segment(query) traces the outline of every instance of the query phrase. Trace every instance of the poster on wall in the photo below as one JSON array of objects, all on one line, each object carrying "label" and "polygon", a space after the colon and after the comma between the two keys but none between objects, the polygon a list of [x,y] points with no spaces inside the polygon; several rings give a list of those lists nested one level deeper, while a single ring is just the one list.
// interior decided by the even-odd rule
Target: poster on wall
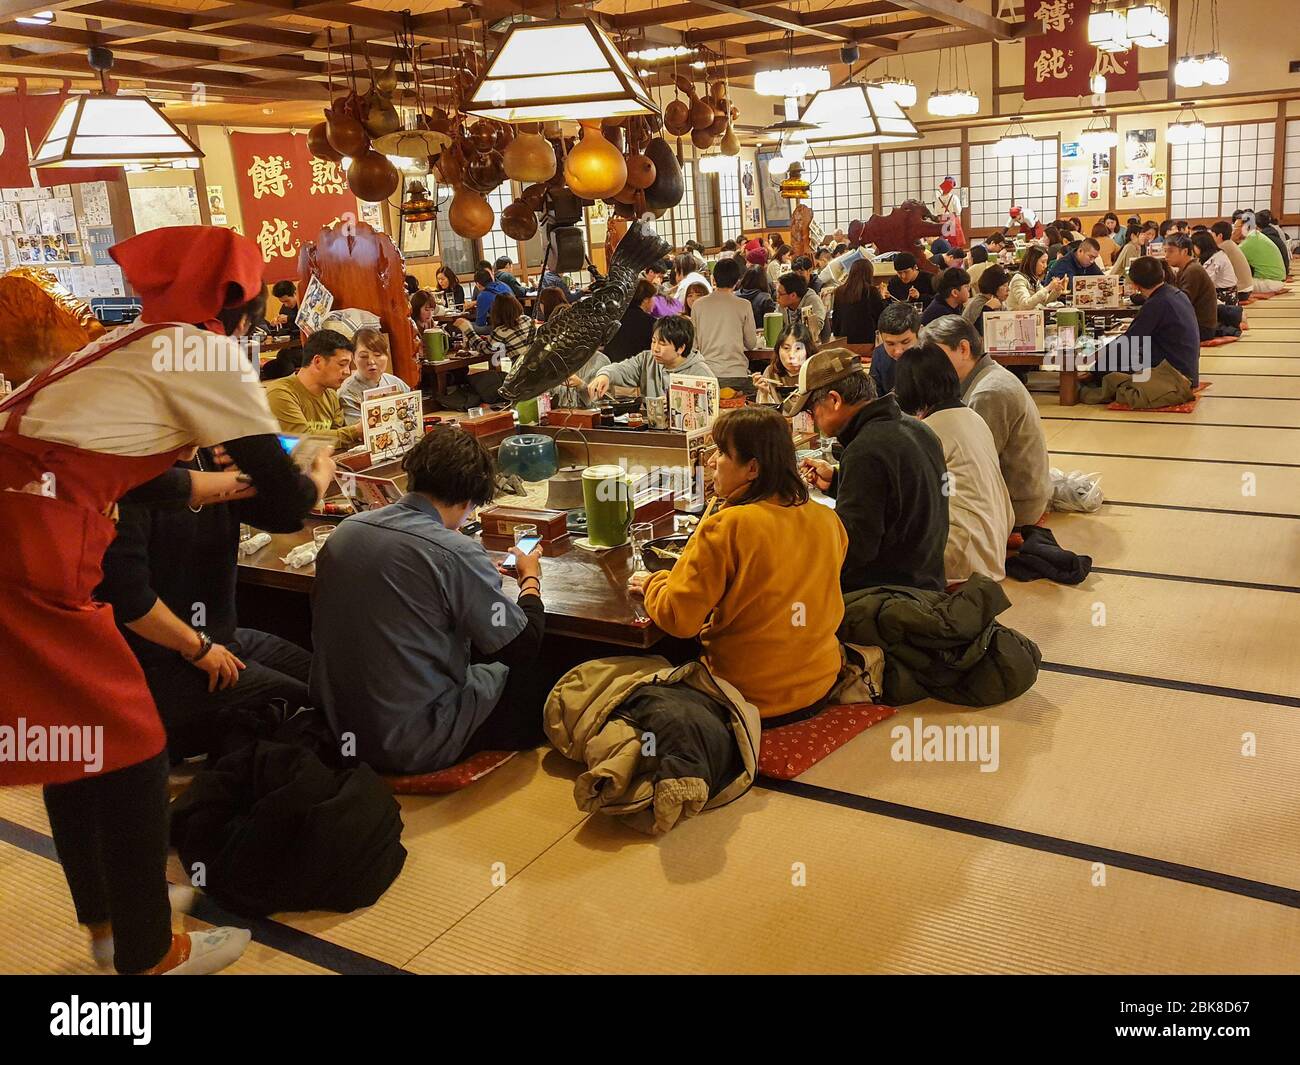
[{"label": "poster on wall", "polygon": [[1066,209],[1076,210],[1084,207],[1087,199],[1088,173],[1077,166],[1061,170],[1061,176],[1063,204]]},{"label": "poster on wall", "polygon": [[129,190],[136,233],[142,233],[165,227],[184,226],[198,226],[201,222],[197,190],[193,186],[183,187],[153,187],[133,188]]},{"label": "poster on wall", "polygon": [[1154,160],[1156,147],[1156,129],[1139,129],[1137,130],[1128,130],[1125,135],[1125,164],[1132,169],[1149,169]]},{"label": "poster on wall", "polygon": [[220,185],[207,185],[206,190],[210,220],[212,226],[227,226],[227,221],[224,187]]},{"label": "poster on wall", "polygon": [[1080,141],[1063,141],[1061,144],[1061,159],[1077,160],[1080,157],[1081,149]]},{"label": "poster on wall", "polygon": [[1155,181],[1156,175],[1150,171],[1136,171],[1132,172],[1121,172],[1117,177],[1116,185],[1118,198],[1123,199],[1149,197],[1163,195],[1163,174],[1159,191],[1157,191]]},{"label": "poster on wall", "polygon": [[1108,91],[1132,91],[1138,88],[1137,48],[1118,53],[1102,52],[1088,43],[1087,23],[1090,10],[1090,0],[1026,0],[1026,20],[1033,34],[1025,39],[1025,98],[1029,100],[1087,96],[1091,94],[1091,78],[1098,73],[1106,77]]},{"label": "poster on wall", "polygon": [[357,200],[350,192],[338,163],[315,158],[308,152],[305,135],[286,133],[234,133],[229,134],[245,233],[258,244],[267,267],[265,278],[268,283],[296,277],[299,251],[304,244],[315,241],[320,231],[350,216],[355,219],[361,215]]},{"label": "poster on wall", "polygon": [[789,226],[791,219],[791,203],[780,196],[779,179],[772,175],[770,169],[771,160],[777,156],[776,150],[760,150],[757,155],[757,172],[754,179],[761,197],[764,224],[770,228]]}]

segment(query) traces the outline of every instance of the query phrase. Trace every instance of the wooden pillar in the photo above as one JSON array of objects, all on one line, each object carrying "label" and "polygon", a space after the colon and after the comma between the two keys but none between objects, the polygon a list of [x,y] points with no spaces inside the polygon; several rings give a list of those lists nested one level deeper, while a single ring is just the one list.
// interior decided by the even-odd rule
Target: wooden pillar
[{"label": "wooden pillar", "polygon": [[1286,154],[1286,102],[1278,99],[1274,141],[1275,141],[1272,182],[1269,207],[1279,222],[1282,218],[1284,203],[1284,185]]},{"label": "wooden pillar", "polygon": [[882,188],[882,151],[878,148],[872,148],[872,173],[873,197],[872,214],[882,214],[883,193]]},{"label": "wooden pillar", "polygon": [[971,227],[971,212],[969,202],[969,191],[971,186],[969,128],[964,125],[961,129],[960,156],[960,180],[962,189],[966,192],[966,197],[963,203],[961,214],[962,231],[969,235]]}]

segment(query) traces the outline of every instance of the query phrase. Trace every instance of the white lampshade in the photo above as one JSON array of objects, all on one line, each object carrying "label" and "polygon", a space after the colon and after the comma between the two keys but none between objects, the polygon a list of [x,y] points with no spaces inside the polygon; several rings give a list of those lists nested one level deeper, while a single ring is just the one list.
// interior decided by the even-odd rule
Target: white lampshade
[{"label": "white lampshade", "polygon": [[1104,51],[1115,52],[1128,50],[1130,43],[1127,32],[1127,25],[1124,13],[1116,10],[1103,10],[1091,13],[1088,20],[1088,43]]},{"label": "white lampshade", "polygon": [[910,79],[886,76],[875,83],[896,102],[901,108],[909,108],[916,105],[917,99],[917,88],[915,82]]},{"label": "white lampshade", "polygon": [[927,104],[927,110],[932,114],[944,117],[956,117],[974,115],[979,112],[979,97],[969,90],[950,90],[943,92],[934,92],[930,94]]},{"label": "white lampshade", "polygon": [[1230,75],[1230,70],[1227,58],[1216,52],[1200,57],[1203,80],[1206,85],[1219,86],[1227,83]]},{"label": "white lampshade", "polygon": [[204,157],[202,152],[163,113],[159,107],[146,97],[98,94],[70,97],[64,101],[44,140],[33,156],[32,165],[38,167],[115,166],[129,164],[157,164]]},{"label": "white lampshade", "polygon": [[1107,90],[1107,80],[1104,74],[1097,74],[1092,77],[1090,81],[1090,88],[1093,93],[1099,95],[1104,95]]},{"label": "white lampshade", "polygon": [[1177,145],[1203,142],[1206,138],[1206,128],[1201,121],[1194,119],[1187,121],[1179,121],[1172,124],[1166,129],[1166,139],[1168,143]]},{"label": "white lampshade", "polygon": [[1160,47],[1168,44],[1169,37],[1169,18],[1160,5],[1152,2],[1141,2],[1128,9],[1126,16],[1126,35],[1132,44],[1145,48]]},{"label": "white lampshade", "polygon": [[1080,135],[1080,142],[1084,151],[1090,154],[1107,151],[1118,145],[1118,134],[1115,130],[1103,129],[1087,129]]},{"label": "white lampshade", "polygon": [[1010,134],[1002,137],[995,143],[994,150],[995,155],[1007,157],[1027,157],[1037,153],[1037,142],[1033,137],[1026,134]]},{"label": "white lampshade", "polygon": [[788,169],[791,161],[783,155],[779,154],[770,159],[769,168],[771,174],[775,177],[783,177]]},{"label": "white lampshade", "polygon": [[720,154],[711,154],[702,156],[697,159],[698,170],[703,173],[718,174],[730,172],[734,174],[737,170],[738,160],[734,157],[730,157]]},{"label": "white lampshade", "polygon": [[804,121],[817,127],[805,133],[806,141],[813,144],[859,145],[897,142],[920,139],[920,133],[887,90],[880,85],[851,82],[834,89],[823,90],[815,95],[802,116]]},{"label": "white lampshade", "polygon": [[830,76],[829,69],[822,67],[792,67],[783,69],[758,71],[754,77],[754,90],[757,94],[786,98],[808,96],[830,87]]},{"label": "white lampshade", "polygon": [[1185,56],[1176,61],[1174,72],[1174,78],[1176,86],[1184,88],[1194,88],[1202,86],[1205,81],[1203,63],[1199,57]]},{"label": "white lampshade", "polygon": [[514,23],[470,96],[465,109],[468,114],[507,122],[573,121],[651,113],[656,111],[648,93],[608,35],[590,19]]}]

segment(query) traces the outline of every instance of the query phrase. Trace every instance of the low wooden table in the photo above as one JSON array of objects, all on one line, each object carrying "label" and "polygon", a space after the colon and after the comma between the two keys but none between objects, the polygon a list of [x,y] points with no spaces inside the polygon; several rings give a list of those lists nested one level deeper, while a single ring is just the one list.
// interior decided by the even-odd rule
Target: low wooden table
[{"label": "low wooden table", "polygon": [[486,368],[489,364],[488,356],[477,355],[466,357],[449,357],[439,361],[421,360],[422,385],[425,370],[433,374],[435,379],[435,394],[440,395],[448,392],[448,379],[469,375],[472,367],[481,365]]},{"label": "low wooden table", "polygon": [[[563,553],[542,559],[542,596],[546,608],[546,634],[643,649],[653,646],[666,635],[650,621],[640,600],[629,595],[625,584],[633,571],[631,545],[596,554],[570,545]],[[315,579],[315,566],[293,569],[279,561],[292,548],[311,539],[313,527],[327,522],[323,519],[309,519],[303,530],[296,533],[274,535],[270,543],[251,556],[239,556],[239,586],[293,592],[304,596],[303,608]],[[670,535],[673,522],[671,515],[656,523],[656,535]],[[517,594],[513,578],[502,577],[507,594]],[[488,551],[494,561],[502,560],[504,553]]]}]

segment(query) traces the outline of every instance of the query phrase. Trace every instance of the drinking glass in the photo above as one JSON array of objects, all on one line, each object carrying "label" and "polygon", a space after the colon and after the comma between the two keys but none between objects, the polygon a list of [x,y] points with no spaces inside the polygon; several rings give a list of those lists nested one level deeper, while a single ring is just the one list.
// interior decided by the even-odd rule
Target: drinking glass
[{"label": "drinking glass", "polygon": [[629,533],[632,546],[632,558],[635,570],[645,570],[643,554],[643,549],[646,543],[655,538],[654,530],[652,523],[635,523],[630,526]]},{"label": "drinking glass", "polygon": [[516,545],[525,539],[538,536],[538,530],[536,525],[532,524],[521,524],[515,526],[513,532],[513,538]]},{"label": "drinking glass", "polygon": [[331,524],[321,524],[314,527],[312,533],[313,541],[318,553],[334,530],[335,526]]}]

